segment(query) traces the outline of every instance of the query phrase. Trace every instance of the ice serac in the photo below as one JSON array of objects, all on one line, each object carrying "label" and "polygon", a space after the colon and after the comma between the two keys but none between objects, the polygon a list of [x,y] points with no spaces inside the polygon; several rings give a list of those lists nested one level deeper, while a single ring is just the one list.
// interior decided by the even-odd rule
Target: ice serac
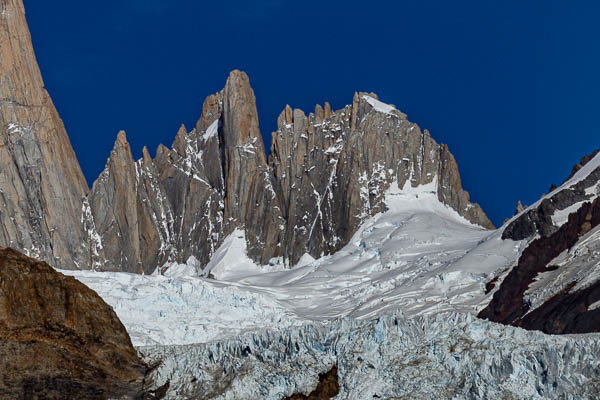
[{"label": "ice serac", "polygon": [[[92,267],[102,270],[118,270],[139,273],[151,273],[156,265],[162,265],[169,257],[173,248],[170,242],[173,218],[169,203],[164,200],[164,192],[158,181],[153,162],[145,148],[143,158],[137,162],[133,160],[130,148],[125,132],[121,131],[118,135],[113,149],[104,170],[94,184],[87,200],[89,204],[94,230],[89,239],[98,238],[98,261]],[[91,241],[90,248],[94,247],[95,243]]]},{"label": "ice serac", "polygon": [[398,184],[400,188],[431,184],[440,201],[451,207],[472,223],[488,228],[494,227],[479,206],[470,202],[468,193],[463,190],[456,162],[446,145],[437,144],[426,129],[423,133],[417,125],[408,121],[405,115],[392,106],[379,101],[375,94],[355,93],[353,103],[333,113],[328,105],[316,107],[314,112],[306,116],[304,112],[286,107],[278,118],[278,130],[273,135],[269,163],[274,173],[276,187],[283,209],[283,215],[287,222],[283,243],[285,256],[293,265],[305,252],[315,257],[333,253],[345,245],[361,223],[369,216],[385,210],[384,192],[392,184]]},{"label": "ice serac", "polygon": [[[257,399],[280,400],[296,394],[305,394],[293,398],[326,399],[335,394],[334,398],[358,400],[387,399],[544,399],[552,398],[597,399],[599,395],[597,358],[600,354],[600,342],[597,336],[553,336],[492,323],[463,314],[447,314],[409,319],[399,313],[383,315],[374,320],[339,319],[328,324],[307,324],[299,327],[251,332],[235,338],[203,344],[141,348],[148,361],[161,360],[161,365],[152,373],[158,386],[170,381],[167,398],[199,398],[198,393],[210,393],[210,398],[227,399]],[[333,391],[322,391],[325,376],[332,370],[337,371]]]},{"label": "ice serac", "polygon": [[22,0],[1,0],[0,5],[0,245],[16,248],[62,268],[87,268],[89,250],[83,245],[85,237],[81,224],[82,198],[87,192],[88,188],[61,120],[44,85],[34,54]]}]

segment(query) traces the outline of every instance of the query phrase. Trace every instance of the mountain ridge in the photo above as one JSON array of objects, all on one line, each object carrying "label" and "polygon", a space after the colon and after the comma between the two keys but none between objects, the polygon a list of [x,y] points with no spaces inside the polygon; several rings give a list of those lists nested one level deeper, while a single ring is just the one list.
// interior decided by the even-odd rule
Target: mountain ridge
[{"label": "mountain ridge", "polygon": [[[478,205],[470,203],[468,193],[463,191],[455,160],[445,145],[438,145],[426,131],[422,133],[417,125],[409,122],[403,113],[379,101],[374,94],[356,93],[352,104],[333,112],[327,104],[307,116],[300,110],[287,106],[278,119],[279,129],[273,135],[270,155],[267,159],[259,128],[255,100],[247,75],[235,69],[230,75],[223,91],[206,97],[201,118],[190,133],[182,126],[176,135],[171,149],[159,145],[154,161],[146,151],[140,161],[127,156],[129,168],[136,163],[143,163],[159,188],[153,197],[138,192],[138,198],[158,198],[169,207],[167,213],[145,212],[154,216],[153,225],[169,227],[170,232],[160,238],[151,232],[155,228],[138,229],[138,236],[149,242],[148,251],[154,255],[159,247],[171,249],[161,262],[143,263],[136,257],[138,267],[126,270],[149,273],[168,260],[182,262],[193,255],[204,266],[225,238],[236,228],[246,229],[249,257],[265,265],[275,259],[293,266],[306,252],[314,258],[333,253],[345,245],[365,218],[385,209],[381,194],[396,180],[401,187],[407,182],[413,187],[435,181],[439,199],[472,222],[490,228],[494,227]],[[109,200],[97,200],[109,192],[96,188],[106,176],[118,176],[122,173],[111,166],[112,153],[105,170],[94,184],[89,199],[94,218],[110,205]],[[120,256],[108,258],[111,271],[125,260]],[[145,186],[138,182],[127,186],[142,192]],[[110,215],[124,215],[123,205],[117,207]],[[110,237],[108,232],[100,232],[99,238]],[[125,240],[119,249],[128,248]]]},{"label": "mountain ridge", "polygon": [[89,190],[63,125],[45,90],[34,54],[21,0],[3,0],[2,41],[11,43],[3,60],[3,99],[21,93],[16,101],[0,103],[2,133],[3,171],[0,182],[4,208],[12,211],[0,214],[0,245],[14,247],[63,269],[90,269],[150,273],[170,261],[182,262],[193,257],[205,266],[226,237],[237,229],[245,229],[249,257],[263,264],[275,262],[294,266],[305,253],[315,258],[334,253],[344,246],[366,218],[385,209],[381,194],[395,181],[401,188],[408,180],[411,187],[436,181],[439,199],[472,222],[488,228],[494,227],[479,206],[470,202],[468,193],[463,190],[455,160],[445,145],[438,145],[428,133],[406,119],[406,115],[379,100],[375,94],[355,93],[352,103],[339,110],[318,106],[309,115],[287,106],[278,119],[278,130],[273,135],[268,159],[260,130],[256,101],[248,76],[237,69],[230,73],[223,90],[206,98],[196,127],[189,132],[183,127],[177,132],[171,149],[160,145],[153,160],[145,148],[141,160],[134,160],[124,132],[119,133],[104,170]]}]

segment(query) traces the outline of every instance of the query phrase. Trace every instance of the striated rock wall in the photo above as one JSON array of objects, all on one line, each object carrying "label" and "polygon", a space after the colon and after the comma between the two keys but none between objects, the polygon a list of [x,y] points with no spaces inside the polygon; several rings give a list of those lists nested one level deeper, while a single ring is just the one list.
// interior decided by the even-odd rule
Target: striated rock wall
[{"label": "striated rock wall", "polygon": [[92,264],[92,268],[106,270],[119,270],[138,273],[148,273],[168,260],[174,248],[171,240],[173,228],[173,213],[158,179],[154,164],[145,148],[143,152],[143,158],[137,162],[134,161],[124,132],[120,132],[105,169],[93,186],[88,198],[90,212],[84,220],[90,226],[89,247],[93,248],[97,237],[98,259]]},{"label": "striated rock wall", "polygon": [[202,116],[195,129],[189,132],[182,126],[176,136],[171,149],[160,145],[153,161],[145,149],[143,159],[134,163],[124,133],[120,133],[105,169],[94,185],[89,197],[90,212],[96,232],[90,238],[99,237],[102,249],[98,266],[102,269],[149,273],[169,260],[183,262],[193,255],[203,265],[207,263],[224,238],[237,228],[246,229],[249,244],[248,250],[252,257],[264,263],[278,253],[279,234],[282,223],[278,199],[273,189],[271,172],[266,163],[264,147],[260,133],[254,95],[246,73],[234,70],[230,75],[224,90],[207,98],[204,103]]},{"label": "striated rock wall", "polygon": [[293,266],[305,252],[316,258],[340,250],[366,218],[385,209],[383,193],[392,184],[415,186],[431,184],[439,199],[472,222],[488,228],[493,227],[479,206],[470,203],[468,193],[462,189],[457,164],[445,145],[440,145],[392,106],[379,102],[376,95],[356,92],[352,104],[333,112],[328,104],[308,116],[288,106],[278,119],[278,131],[273,134],[271,157],[267,160],[258,120],[256,100],[247,75],[237,70],[231,72],[223,90],[206,98],[201,117],[192,132],[181,127],[170,149],[160,145],[153,160],[145,148],[141,160],[134,161],[124,132],[119,133],[105,169],[89,191],[62,124],[44,87],[34,56],[21,0],[1,0],[0,131],[0,244],[19,249],[59,267],[149,273],[169,261],[184,262],[192,256],[205,266],[224,239],[236,229],[245,229],[248,256],[264,265],[276,257]]},{"label": "striated rock wall", "polygon": [[316,107],[314,112],[307,116],[303,111],[287,106],[278,118],[278,130],[273,135],[269,164],[273,170],[277,189],[287,222],[283,244],[285,257],[293,265],[306,252],[316,258],[336,251],[345,245],[365,218],[385,210],[383,194],[389,185],[398,183],[399,188],[432,184],[441,202],[448,205],[473,223],[489,228],[494,228],[479,206],[469,202],[469,195],[462,188],[457,165],[447,146],[437,144],[426,130],[423,134],[417,125],[408,121],[405,115],[391,106],[380,102],[374,94],[356,93],[352,104],[332,113],[328,104]]},{"label": "striated rock wall", "polygon": [[0,245],[21,249],[31,255],[63,268],[87,268],[90,263],[89,249],[85,245],[85,234],[81,225],[82,198],[89,190],[61,120],[45,88],[34,54],[22,0],[0,0]]},{"label": "striated rock wall", "polygon": [[[267,163],[259,129],[255,98],[246,74],[236,70],[231,73],[223,90],[205,99],[202,115],[195,129],[188,133],[184,127],[180,128],[170,149],[160,146],[153,161],[147,154],[136,164],[132,159],[128,148],[123,148],[124,135],[120,134],[105,170],[95,184],[89,197],[90,208],[100,241],[104,247],[104,269],[150,272],[168,260],[184,261],[193,256],[204,266],[226,236],[238,227],[246,231],[248,255],[259,263],[268,263],[272,258],[282,257],[287,264],[294,265],[305,252],[316,258],[333,253],[343,247],[365,219],[386,209],[383,193],[392,184],[407,188],[430,184],[440,200],[473,223],[489,228],[493,227],[479,206],[470,202],[468,193],[463,190],[456,162],[446,146],[440,145],[392,106],[379,102],[374,94],[356,93],[352,104],[333,112],[328,104],[309,115],[287,106],[278,118],[278,130],[273,134],[270,157]],[[139,215],[126,218],[136,208]],[[133,234],[124,226],[135,225]],[[140,177],[151,183],[141,184]],[[144,220],[146,214],[153,218]]]}]

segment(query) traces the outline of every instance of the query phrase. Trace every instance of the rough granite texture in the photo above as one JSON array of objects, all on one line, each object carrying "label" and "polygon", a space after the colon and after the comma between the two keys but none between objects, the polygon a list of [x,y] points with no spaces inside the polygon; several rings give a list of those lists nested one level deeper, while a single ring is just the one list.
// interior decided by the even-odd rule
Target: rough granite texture
[{"label": "rough granite texture", "polygon": [[[287,106],[278,119],[278,131],[273,133],[270,157],[267,163],[259,127],[255,98],[246,73],[235,70],[231,73],[223,91],[205,99],[202,115],[195,129],[189,132],[182,126],[176,136],[171,149],[159,145],[154,161],[146,154],[135,164],[121,132],[105,169],[91,191],[89,202],[96,231],[90,238],[98,238],[104,250],[105,261],[98,264],[102,269],[149,273],[168,260],[182,262],[192,255],[204,266],[226,236],[237,228],[245,229],[249,257],[263,264],[278,256],[293,266],[305,252],[316,258],[336,251],[343,247],[366,218],[385,210],[383,194],[390,184],[415,186],[434,183],[439,199],[470,221],[488,228],[493,227],[479,206],[470,202],[468,193],[463,190],[456,162],[446,146],[437,144],[428,133],[406,119],[405,115],[394,109],[386,113],[371,104],[378,100],[375,94],[355,93],[353,104],[337,111],[319,106],[308,116]],[[126,218],[134,209],[138,209],[138,218]],[[143,224],[144,213],[152,217]],[[142,177],[153,184],[141,184]]]},{"label": "rough granite texture", "polygon": [[22,0],[0,0],[0,245],[13,247],[62,268],[88,268],[90,262],[81,221],[82,199],[88,188],[62,122],[45,88],[34,54]]},{"label": "rough granite texture", "polygon": [[121,270],[129,272],[144,273],[152,272],[149,267],[160,265],[168,259],[172,250],[168,240],[172,231],[173,215],[169,203],[165,200],[154,165],[146,149],[143,152],[143,158],[137,162],[133,160],[130,148],[123,131],[119,133],[105,170],[94,184],[88,200],[91,212],[86,222],[96,230],[91,234],[89,246],[94,247],[93,239],[97,237],[101,238],[100,245],[95,252],[98,256],[93,267],[110,270]]},{"label": "rough granite texture", "polygon": [[278,194],[286,222],[284,243],[284,257],[293,265],[306,251],[314,257],[333,253],[343,247],[366,218],[385,209],[383,194],[390,184],[415,186],[435,183],[439,199],[473,223],[489,228],[494,228],[479,206],[469,202],[469,194],[462,189],[456,161],[445,145],[437,145],[426,129],[423,133],[417,125],[408,121],[405,115],[395,109],[389,112],[378,111],[372,104],[378,100],[375,94],[355,93],[353,103],[333,113],[328,105],[316,107],[314,112],[307,116],[303,111],[287,106],[278,118],[278,131],[273,134],[269,163],[273,170]]},{"label": "rough granite texture", "polygon": [[355,93],[352,104],[334,112],[327,103],[309,115],[286,106],[278,120],[278,130],[273,135],[270,156],[267,160],[259,123],[255,97],[246,73],[232,70],[223,90],[206,98],[201,117],[192,132],[181,126],[170,149],[160,145],[153,160],[146,148],[140,161],[134,161],[124,132],[119,133],[105,169],[89,191],[65,131],[43,84],[34,56],[21,0],[1,0],[2,12],[0,38],[2,45],[0,123],[0,245],[16,248],[59,267],[149,273],[169,261],[183,262],[192,256],[205,266],[224,239],[237,228],[245,230],[249,257],[263,265],[275,258],[293,266],[305,252],[316,258],[341,249],[366,218],[384,210],[383,193],[392,184],[415,186],[434,183],[440,200],[472,222],[487,228],[493,227],[479,206],[470,202],[468,193],[462,189],[456,162],[446,145],[440,145],[393,107],[380,103],[375,94]]},{"label": "rough granite texture", "polygon": [[141,398],[147,366],[139,358],[124,327],[113,310],[93,291],[72,277],[67,277],[57,272],[46,263],[28,257],[12,249],[0,247],[0,398],[51,399],[78,398],[102,399],[107,398]]}]

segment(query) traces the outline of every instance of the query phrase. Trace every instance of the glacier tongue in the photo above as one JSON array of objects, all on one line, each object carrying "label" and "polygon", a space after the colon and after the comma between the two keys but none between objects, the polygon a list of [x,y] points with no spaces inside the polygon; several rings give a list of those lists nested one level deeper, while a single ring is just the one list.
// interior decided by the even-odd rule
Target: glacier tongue
[{"label": "glacier tongue", "polygon": [[480,399],[503,398],[526,399],[591,399],[600,396],[600,335],[552,336],[479,320],[469,314],[449,313],[408,319],[397,312],[383,315],[376,320],[367,321],[345,318],[323,324],[317,323],[277,330],[269,329],[245,334],[237,338],[197,345],[144,347],[138,350],[149,363],[161,362],[153,374],[156,387],[169,381],[168,398],[253,399],[278,399],[296,393],[310,393],[317,385],[318,375],[337,365],[340,390],[337,399],[409,398],[428,399]]}]

